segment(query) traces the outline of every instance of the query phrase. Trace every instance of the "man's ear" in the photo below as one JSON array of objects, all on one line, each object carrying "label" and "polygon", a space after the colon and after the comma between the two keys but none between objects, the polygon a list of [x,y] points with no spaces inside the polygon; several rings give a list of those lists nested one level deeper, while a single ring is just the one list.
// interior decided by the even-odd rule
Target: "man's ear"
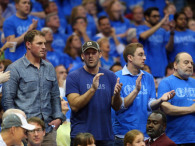
[{"label": "man's ear", "polygon": [[127,61],[128,61],[132,62],[133,58],[133,56],[132,55],[128,55],[127,57]]},{"label": "man's ear", "polygon": [[43,136],[45,136],[45,132],[46,133],[44,129],[43,134]]},{"label": "man's ear", "polygon": [[103,57],[102,56],[101,50],[99,53],[99,58]]},{"label": "man's ear", "polygon": [[81,59],[84,60],[84,55],[83,57],[84,54],[82,52],[81,57]]},{"label": "man's ear", "polygon": [[173,65],[174,65],[174,70],[178,69],[177,68],[177,63],[175,61]]},{"label": "man's ear", "polygon": [[29,49],[31,48],[31,43],[30,42],[26,42],[26,46],[28,50]]}]

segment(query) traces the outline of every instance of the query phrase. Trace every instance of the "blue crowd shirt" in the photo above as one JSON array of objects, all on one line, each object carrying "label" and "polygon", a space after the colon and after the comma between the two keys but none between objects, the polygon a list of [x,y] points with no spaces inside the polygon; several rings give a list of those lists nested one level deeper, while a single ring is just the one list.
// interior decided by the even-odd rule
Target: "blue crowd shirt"
[{"label": "blue crowd shirt", "polygon": [[[113,127],[114,129],[114,134],[124,139],[124,135],[129,131],[135,129],[137,129],[144,133],[145,136],[147,136],[146,131],[146,127],[148,115],[150,111],[151,111],[150,106],[151,101],[155,100],[156,96],[155,93],[155,89],[154,80],[152,75],[146,72],[141,70],[140,73],[144,73],[143,74],[141,81],[141,89],[137,96],[134,100],[132,104],[128,107],[124,109],[120,109],[119,111],[116,111],[115,120]],[[121,97],[125,98],[128,95],[134,90],[136,83],[136,81],[139,75],[132,75],[127,68],[127,66],[124,66],[123,69],[115,73],[120,79],[120,81],[123,85],[121,91]]]},{"label": "blue crowd shirt", "polygon": [[167,43],[167,41],[166,37],[168,36],[166,32],[163,28],[159,28],[155,33],[145,40],[143,40],[139,37],[141,33],[142,33],[150,29],[151,28],[145,25],[142,25],[137,27],[137,34],[140,42],[143,44],[145,53],[146,55],[146,64],[150,67],[152,75],[155,77],[164,77],[165,75],[165,70],[168,63],[168,61],[166,53],[166,49],[165,47]]},{"label": "blue crowd shirt", "polygon": [[114,60],[114,58],[110,56],[109,56],[108,60],[106,60],[102,57],[100,58],[101,66],[102,67],[109,70],[111,66],[115,63]]},{"label": "blue crowd shirt", "polygon": [[[118,57],[119,55],[116,48],[117,47],[115,43],[113,38],[112,37],[108,37],[110,46],[110,50],[109,55],[112,57]],[[96,41],[101,38],[105,37],[102,33],[98,33],[98,35],[97,33],[93,39],[95,41]],[[117,40],[118,39],[120,43],[122,42],[120,38],[118,36]]]},{"label": "blue crowd shirt", "polygon": [[[27,31],[29,27],[32,23],[32,19],[36,19],[36,17],[30,16],[27,17],[27,19],[21,19],[15,15],[13,15],[4,21],[3,30],[5,37],[7,37],[11,35],[15,35],[15,37],[19,37],[20,36]],[[13,62],[22,57],[26,52],[26,50],[24,42],[22,43],[16,47],[16,51],[14,52],[9,52],[9,49],[6,49],[5,52],[5,57],[6,59],[10,59]],[[39,31],[41,27],[39,21],[38,24],[37,28]]]},{"label": "blue crowd shirt", "polygon": [[[114,138],[111,121],[111,103],[112,97],[114,93],[114,89],[116,82],[116,77],[114,73],[108,70],[104,69],[100,67],[99,69],[99,73],[104,73],[104,75],[100,77],[99,82],[99,86],[94,95],[86,106],[81,109],[77,112],[72,111],[71,114],[71,137],[74,138],[78,133],[83,132],[88,132],[93,134],[96,140],[113,140]],[[93,79],[95,75],[89,73],[83,68],[82,68],[68,74],[66,82],[66,96],[69,94],[73,93],[77,93],[81,95],[82,95],[88,91],[91,87],[93,82]]]},{"label": "blue crowd shirt", "polygon": [[195,32],[192,31],[188,29],[184,31],[175,31],[174,38],[174,46],[173,51],[171,51],[168,55],[169,61],[172,62],[173,62],[176,55],[181,52],[185,52],[189,53],[192,57],[195,62]]},{"label": "blue crowd shirt", "polygon": [[53,37],[52,48],[55,48],[55,50],[62,53],[63,51],[64,53],[64,50],[66,43],[67,38],[68,40],[68,35],[64,34],[63,34],[58,31],[59,32],[53,33]]},{"label": "blue crowd shirt", "polygon": [[[158,89],[158,98],[160,98],[163,94],[172,90],[175,90],[176,95],[171,99],[167,102],[169,102],[174,106],[184,107],[188,107],[194,104],[195,96],[195,79],[191,78],[191,77],[186,80],[182,80],[177,77],[173,75],[163,79],[160,83]],[[178,116],[171,116],[167,115],[167,125],[166,132],[167,136],[177,144],[191,143],[195,143],[195,138],[194,140],[195,134],[195,127],[194,123],[195,119],[195,114],[193,113],[194,114],[190,114]]]},{"label": "blue crowd shirt", "polygon": [[62,123],[65,118],[61,110],[61,105],[60,94],[54,67],[49,63],[44,60],[41,60],[40,67],[39,69],[30,63],[28,59],[24,56],[10,65],[9,65],[6,71],[10,71],[11,76],[9,80],[3,84],[2,93],[2,104],[4,111],[11,108],[19,109],[25,112],[27,118],[34,117],[38,117],[44,120],[46,128],[47,133],[53,130],[52,126],[49,126],[48,123],[58,118],[62,119]]}]

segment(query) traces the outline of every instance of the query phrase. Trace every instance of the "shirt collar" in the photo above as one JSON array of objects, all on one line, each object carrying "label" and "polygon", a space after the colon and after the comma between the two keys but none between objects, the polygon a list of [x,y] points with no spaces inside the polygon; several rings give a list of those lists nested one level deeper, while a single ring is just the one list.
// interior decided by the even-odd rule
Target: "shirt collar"
[{"label": "shirt collar", "polygon": [[[22,57],[23,61],[23,62],[26,68],[31,65],[30,61],[27,59],[25,55]],[[40,65],[44,65],[45,63],[43,59],[41,59]]]},{"label": "shirt collar", "polygon": [[142,72],[144,75],[144,73],[141,69],[140,72],[136,75],[134,75],[128,70],[127,65],[125,65],[122,70],[122,75],[128,75],[135,76],[139,76]]}]

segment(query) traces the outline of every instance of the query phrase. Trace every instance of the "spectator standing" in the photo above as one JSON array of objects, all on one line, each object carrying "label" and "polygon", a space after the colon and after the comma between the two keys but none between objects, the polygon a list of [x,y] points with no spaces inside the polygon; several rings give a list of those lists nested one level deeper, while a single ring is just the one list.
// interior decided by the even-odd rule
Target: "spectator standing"
[{"label": "spectator standing", "polygon": [[47,145],[56,145],[56,131],[53,129],[57,129],[62,122],[64,121],[64,117],[61,111],[60,94],[58,86],[54,67],[49,63],[42,59],[45,54],[46,49],[45,46],[46,41],[43,33],[36,30],[32,30],[25,35],[24,40],[26,47],[27,52],[26,55],[10,65],[7,69],[11,73],[11,77],[9,81],[3,84],[3,92],[2,103],[5,111],[6,110],[11,108],[15,108],[23,110],[26,114],[27,118],[34,117],[38,117],[43,120],[44,120],[46,129],[46,135],[43,142],[42,146]]},{"label": "spectator standing", "polygon": [[99,46],[95,41],[89,41],[84,43],[82,47],[82,58],[85,63],[84,67],[68,74],[66,82],[66,94],[72,111],[71,116],[71,145],[73,144],[75,136],[79,133],[84,132],[89,132],[93,134],[96,140],[96,146],[112,146],[114,137],[113,134],[111,122],[111,105],[117,111],[120,107],[122,102],[120,96],[121,83],[119,85],[119,79],[117,80],[115,75],[110,71],[102,68],[98,66],[99,61],[101,54]]},{"label": "spectator standing", "polygon": [[175,58],[174,67],[174,73],[160,82],[158,90],[158,97],[159,97],[166,92],[173,90],[175,90],[175,97],[168,102],[162,102],[161,106],[163,110],[167,115],[167,128],[166,133],[168,137],[172,140],[179,146],[189,146],[187,145],[194,146],[195,144],[195,140],[191,137],[194,137],[195,135],[194,131],[195,127],[192,123],[194,123],[195,117],[195,104],[193,100],[194,100],[195,94],[195,79],[194,79],[190,77],[193,73],[193,60],[191,55],[185,52],[180,52],[182,53],[177,54]]}]

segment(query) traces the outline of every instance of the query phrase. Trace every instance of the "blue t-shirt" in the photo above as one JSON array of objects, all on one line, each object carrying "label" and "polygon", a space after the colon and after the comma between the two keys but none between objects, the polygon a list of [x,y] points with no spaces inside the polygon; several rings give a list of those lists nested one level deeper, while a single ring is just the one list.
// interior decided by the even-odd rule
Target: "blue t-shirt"
[{"label": "blue t-shirt", "polygon": [[114,60],[114,58],[110,56],[109,56],[108,60],[106,60],[102,57],[100,58],[101,66],[102,67],[109,70],[111,66],[115,63]]},{"label": "blue t-shirt", "polygon": [[[116,112],[115,121],[113,126],[114,130],[114,134],[117,135],[123,136],[129,131],[135,129],[137,129],[144,133],[145,137],[146,135],[146,128],[147,120],[150,109],[149,103],[156,98],[154,80],[152,75],[142,70],[140,71],[144,73],[141,80],[141,89],[137,96],[129,107],[124,109],[120,109],[120,110]],[[119,77],[120,81],[123,85],[121,91],[121,97],[125,98],[128,95],[134,90],[138,76],[139,75],[131,75],[126,66],[124,66],[124,68],[116,73],[117,77]]]},{"label": "blue t-shirt", "polygon": [[54,50],[61,52],[61,53],[64,52],[65,44],[66,46],[66,41],[68,37],[68,35],[64,34],[63,34],[58,31],[59,32],[53,33],[53,38],[52,47],[56,49]]},{"label": "blue t-shirt", "polygon": [[[4,21],[3,30],[5,37],[7,37],[11,35],[15,35],[15,37],[19,37],[20,36],[25,32],[27,31],[29,27],[32,23],[32,19],[36,19],[36,17],[32,16],[28,16],[27,19],[21,19],[15,15],[13,15]],[[6,59],[10,59],[13,62],[18,59],[22,57],[26,52],[25,44],[23,43],[22,43],[16,47],[16,51],[14,52],[9,52],[9,49],[6,49],[5,52],[5,57]],[[38,25],[37,28],[39,31],[41,27],[38,21]]]},{"label": "blue t-shirt", "polygon": [[195,32],[188,29],[184,31],[175,31],[174,40],[174,46],[173,51],[168,54],[169,61],[172,62],[173,62],[176,55],[181,52],[185,52],[189,53],[192,57],[195,62]]},{"label": "blue t-shirt", "polygon": [[[140,39],[138,40],[143,44],[145,53],[146,55],[146,63],[150,68],[153,76],[156,77],[164,77],[165,75],[165,70],[168,63],[166,52],[166,48],[165,47],[167,43],[167,38],[166,40],[167,35],[166,31],[162,28],[159,28],[155,33],[145,40]],[[140,34],[150,29],[151,28],[145,25],[142,25],[137,27],[137,31],[138,39],[140,35]]]},{"label": "blue t-shirt", "polygon": [[62,57],[61,52],[53,51],[47,51],[47,54],[46,59],[55,67],[59,65],[63,64],[63,57],[62,59],[63,55]]},{"label": "blue t-shirt", "polygon": [[[116,77],[114,73],[108,70],[104,69],[100,67],[99,69],[99,73],[104,73],[104,75],[100,77],[99,82],[99,86],[94,95],[86,106],[81,109],[77,112],[72,111],[71,116],[71,137],[75,137],[78,133],[83,132],[88,132],[93,134],[96,140],[113,140],[114,137],[112,128],[111,119],[111,100],[114,92],[114,88],[116,83]],[[66,81],[66,96],[71,93],[77,93],[81,95],[82,95],[88,91],[91,87],[93,82],[93,79],[95,75],[89,73],[83,68],[81,68],[68,74]]]},{"label": "blue t-shirt", "polygon": [[[112,57],[118,57],[119,55],[116,48],[116,45],[113,38],[111,37],[107,38],[109,39],[110,49],[109,55]],[[102,34],[98,34],[92,39],[95,41],[96,41],[101,38],[104,37]],[[120,38],[118,36],[117,40],[118,39],[120,43],[122,42]]]},{"label": "blue t-shirt", "polygon": [[[167,101],[171,103],[171,105],[182,107],[188,107],[194,104],[195,96],[195,79],[191,78],[188,78],[188,80],[182,80],[178,78],[173,75],[171,75],[160,82],[158,89],[158,97],[161,97],[163,94],[172,90],[175,90],[176,95],[175,95],[171,100]],[[166,132],[167,136],[177,144],[191,143],[195,143],[195,138],[194,140],[195,134],[195,127],[194,123],[195,119],[195,114],[187,114],[189,115],[177,116],[168,116],[167,114],[167,125]]]}]

